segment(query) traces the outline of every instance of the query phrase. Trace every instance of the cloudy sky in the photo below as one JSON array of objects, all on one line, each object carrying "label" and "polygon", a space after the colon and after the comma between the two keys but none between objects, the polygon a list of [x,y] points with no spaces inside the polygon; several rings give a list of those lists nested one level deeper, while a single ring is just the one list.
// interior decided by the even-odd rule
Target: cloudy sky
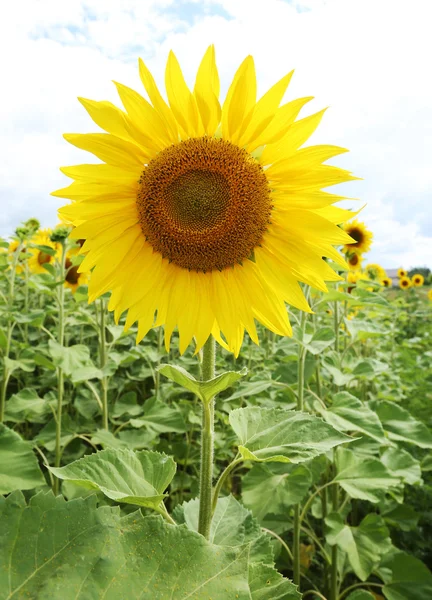
[{"label": "cloudy sky", "polygon": [[[285,99],[314,95],[302,116],[330,106],[312,142],[336,144],[350,149],[350,153],[338,158],[337,164],[353,171],[364,180],[339,186],[339,192],[368,204],[361,215],[376,237],[368,259],[387,267],[432,265],[432,86],[430,82],[432,0],[20,0],[16,0],[3,9],[0,25],[0,54],[2,58],[0,176],[0,235],[8,236],[21,221],[35,215],[46,226],[56,225],[56,210],[64,201],[49,196],[50,191],[67,184],[58,166],[92,161],[89,156],[67,144],[62,137],[63,132],[88,132],[97,130],[75,97],[80,96],[119,103],[112,79],[140,90],[137,67],[137,57],[142,57],[161,84],[168,50],[174,50],[191,85],[200,59],[209,43],[215,43],[223,95],[236,68],[248,53],[255,57],[260,93],[294,67],[295,74]],[[353,208],[361,205],[353,201],[345,203]]]}]

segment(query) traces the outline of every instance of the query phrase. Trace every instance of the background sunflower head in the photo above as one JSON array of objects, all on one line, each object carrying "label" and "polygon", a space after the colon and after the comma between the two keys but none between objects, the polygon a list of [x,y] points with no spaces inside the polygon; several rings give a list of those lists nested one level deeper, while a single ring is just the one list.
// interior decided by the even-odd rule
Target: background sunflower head
[{"label": "background sunflower head", "polygon": [[333,246],[356,243],[339,225],[352,216],[352,212],[331,206],[340,198],[322,190],[329,186],[356,178],[349,172],[323,163],[347,150],[329,145],[302,147],[321,121],[324,110],[301,119],[299,113],[310,97],[281,103],[293,73],[288,73],[259,100],[256,96],[257,85],[253,58],[249,55],[238,68],[223,103],[219,101],[220,86],[213,45],[201,60],[193,89],[188,88],[175,55],[170,52],[165,73],[166,103],[145,63],[139,61],[140,78],[150,101],[126,86],[116,83],[123,110],[110,103],[79,99],[91,117],[106,133],[65,135],[68,142],[97,156],[103,163],[62,168],[63,173],[75,181],[53,194],[73,201],[59,211],[62,222],[75,226],[71,236],[85,241],[81,252],[86,255],[77,272],[93,271],[89,285],[89,301],[112,290],[109,306],[117,320],[127,311],[126,329],[138,320],[137,342],[154,326],[164,325],[167,349],[174,327],[179,331],[181,353],[194,337],[198,351],[212,333],[223,346],[238,354],[246,330],[257,344],[256,320],[279,335],[292,335],[285,302],[305,311],[311,311],[298,282],[326,291],[326,282],[341,279],[324,259],[328,257],[343,266],[347,264]]},{"label": "background sunflower head", "polygon": [[386,277],[386,272],[384,268],[379,265],[374,263],[366,264],[365,271],[370,279],[375,281],[379,281]]},{"label": "background sunflower head", "polygon": [[[59,246],[51,241],[50,236],[52,232],[50,229],[41,229],[31,238],[31,245],[29,248],[29,254],[30,254],[28,262],[29,268],[33,273],[46,273],[45,264],[54,264],[56,257],[59,258],[61,253]],[[44,246],[55,251],[53,254],[41,248],[37,248],[36,246]]]},{"label": "background sunflower head", "polygon": [[386,276],[381,279],[381,282],[384,287],[392,287],[392,279]]},{"label": "background sunflower head", "polygon": [[399,268],[397,272],[399,278],[406,277],[407,277],[408,273],[405,269],[401,268]]},{"label": "background sunflower head", "polygon": [[424,283],[424,279],[423,275],[419,274],[414,274],[411,279],[411,282],[413,286],[417,287],[421,287]]},{"label": "background sunflower head", "polygon": [[373,235],[363,222],[358,221],[357,219],[354,219],[344,224],[344,229],[346,232],[355,241],[347,243],[344,247],[344,252],[355,251],[359,253],[365,253],[369,251],[373,240]]},{"label": "background sunflower head", "polygon": [[355,271],[359,270],[360,269],[363,261],[364,260],[360,253],[353,252],[349,252],[347,255],[346,260],[350,270]]},{"label": "background sunflower head", "polygon": [[90,273],[84,272],[79,272],[79,264],[75,264],[76,260],[77,252],[73,250],[67,253],[65,263],[65,280],[64,285],[68,288],[74,293],[75,293],[78,287],[82,285],[86,285],[89,281]]},{"label": "background sunflower head", "polygon": [[408,277],[404,276],[405,277],[400,277],[399,282],[399,287],[402,289],[407,289],[411,287],[411,281]]}]

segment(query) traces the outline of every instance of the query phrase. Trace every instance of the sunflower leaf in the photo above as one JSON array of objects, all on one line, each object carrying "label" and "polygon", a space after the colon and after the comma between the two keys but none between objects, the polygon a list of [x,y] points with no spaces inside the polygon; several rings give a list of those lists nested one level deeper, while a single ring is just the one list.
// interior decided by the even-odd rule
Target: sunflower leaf
[{"label": "sunflower leaf", "polygon": [[221,374],[212,379],[205,381],[199,381],[196,379],[183,368],[175,365],[164,364],[156,367],[159,372],[171,380],[197,395],[204,403],[210,402],[214,396],[230,387],[237,381],[247,374],[247,369],[245,368],[238,372],[230,371]]},{"label": "sunflower leaf", "polygon": [[45,479],[39,467],[37,459],[33,452],[29,443],[21,438],[18,434],[0,423],[0,494],[6,494],[16,490],[26,490],[45,485]]},{"label": "sunflower leaf", "polygon": [[156,508],[167,495],[163,493],[175,475],[176,465],[171,457],[161,453],[144,450],[138,452],[134,452],[128,449],[115,449],[109,448],[84,457],[64,467],[58,468],[50,467],[51,472],[62,480],[72,481],[88,489],[96,489],[101,491],[109,498],[118,502]]},{"label": "sunflower leaf", "polygon": [[261,462],[291,462],[298,463],[306,461],[326,452],[337,445],[349,442],[353,439],[335,429],[320,418],[298,411],[292,411],[276,408],[247,407],[234,410],[229,414],[229,422],[240,440],[239,451],[244,459]]}]

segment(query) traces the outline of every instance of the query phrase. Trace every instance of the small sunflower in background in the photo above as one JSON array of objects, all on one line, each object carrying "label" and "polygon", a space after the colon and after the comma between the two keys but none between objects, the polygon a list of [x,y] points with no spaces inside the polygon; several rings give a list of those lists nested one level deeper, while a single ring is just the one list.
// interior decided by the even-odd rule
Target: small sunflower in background
[{"label": "small sunflower in background", "polygon": [[430,289],[429,290],[427,294],[428,299],[432,301],[432,288]]},{"label": "small sunflower in background", "polygon": [[413,286],[417,287],[421,287],[424,283],[424,279],[423,275],[419,274],[414,274],[411,279],[411,282]]},{"label": "small sunflower in background", "polygon": [[346,261],[350,269],[351,270],[356,271],[360,269],[361,269],[361,265],[363,261],[363,257],[359,254],[354,252],[355,253],[349,253],[347,256]]},{"label": "small sunflower in background", "polygon": [[74,264],[73,258],[76,257],[77,253],[72,251],[67,254],[65,262],[65,287],[71,289],[72,293],[75,293],[78,287],[84,285],[88,284],[90,273],[84,272],[79,272],[79,265]]},{"label": "small sunflower in background", "polygon": [[9,244],[7,251],[8,253],[9,263],[12,263],[16,257],[14,256],[21,243],[23,248],[21,248],[20,255],[18,258],[15,272],[20,275],[24,270],[23,262],[26,258],[27,249],[26,246],[26,242],[21,242],[18,240],[12,240]]},{"label": "small sunflower in background", "polygon": [[382,280],[386,276],[386,272],[384,268],[377,264],[371,263],[366,265],[365,270],[366,273],[371,280],[378,281]]},{"label": "small sunflower in background", "polygon": [[401,268],[399,268],[397,272],[398,277],[400,278],[405,277],[409,276],[408,275],[407,271]]},{"label": "small sunflower in background", "polygon": [[42,229],[35,234],[31,240],[31,245],[44,246],[51,248],[57,252],[53,255],[38,248],[32,247],[28,250],[30,255],[29,258],[28,263],[30,271],[37,274],[40,273],[46,273],[45,264],[55,264],[56,258],[60,258],[60,252],[59,245],[52,242],[50,238],[52,231],[49,229]]},{"label": "small sunflower in background", "polygon": [[405,277],[400,277],[399,282],[399,287],[402,289],[407,289],[411,287],[411,281],[408,277],[404,276]]},{"label": "small sunflower in background", "polygon": [[373,238],[372,231],[368,230],[364,223],[357,220],[358,219],[353,219],[352,221],[345,223],[343,228],[348,235],[353,238],[354,242],[350,242],[345,245],[343,249],[346,253],[354,250],[360,253],[364,253],[368,252],[371,246]]},{"label": "small sunflower in background", "polygon": [[127,311],[126,330],[138,321],[137,343],[154,326],[164,326],[165,346],[169,349],[172,332],[177,326],[182,354],[195,337],[197,352],[211,334],[226,348],[238,355],[246,329],[253,341],[259,344],[255,320],[279,335],[292,335],[285,302],[310,313],[299,281],[326,292],[326,282],[343,279],[323,260],[324,256],[346,267],[345,262],[334,246],[358,242],[337,226],[351,217],[353,212],[330,206],[342,198],[322,190],[332,185],[356,179],[350,172],[323,163],[347,150],[329,145],[302,147],[320,123],[324,111],[297,120],[300,110],[311,98],[302,98],[280,105],[293,73],[285,76],[257,101],[254,59],[248,55],[237,71],[222,105],[219,101],[220,82],[212,45],[201,60],[193,90],[188,88],[174,53],[169,54],[165,75],[167,104],[147,67],[139,61],[139,73],[150,102],[131,88],[115,83],[124,111],[110,103],[79,99],[91,117],[106,133],[64,135],[68,142],[97,156],[104,164],[85,164],[61,169],[74,183],[53,194],[73,201],[58,212],[65,222],[76,226],[70,237],[86,240],[80,252],[86,255],[78,272],[92,271],[89,287],[90,302],[110,290],[109,310],[113,310],[116,321]]},{"label": "small sunflower in background", "polygon": [[392,287],[392,279],[386,276],[381,279],[381,284],[385,287]]}]

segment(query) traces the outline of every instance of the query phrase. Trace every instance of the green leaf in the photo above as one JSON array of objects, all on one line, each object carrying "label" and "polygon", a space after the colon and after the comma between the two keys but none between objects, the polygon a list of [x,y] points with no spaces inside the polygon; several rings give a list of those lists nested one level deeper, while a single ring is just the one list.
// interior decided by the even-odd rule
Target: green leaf
[{"label": "green leaf", "polygon": [[396,552],[384,557],[380,567],[386,572],[390,572],[391,576],[382,591],[387,600],[430,600],[432,597],[432,574],[426,566],[419,560],[413,556],[402,552]]},{"label": "green leaf", "polygon": [[394,476],[399,477],[406,483],[412,485],[422,483],[420,462],[416,460],[413,456],[403,449],[397,448],[388,448],[381,457],[382,462]]},{"label": "green leaf", "polygon": [[69,347],[62,346],[52,339],[48,341],[49,351],[54,363],[58,367],[60,367],[67,376],[71,376],[75,371],[84,367],[94,367],[90,358],[90,352],[88,347],[81,344],[69,346]]},{"label": "green leaf", "polygon": [[272,386],[272,382],[267,380],[263,381],[261,380],[259,381],[246,381],[241,383],[238,390],[224,400],[226,402],[241,398],[247,398],[245,397],[255,396],[267,390]]},{"label": "green leaf", "polygon": [[137,396],[136,392],[131,391],[124,394],[116,401],[112,412],[112,416],[116,418],[120,417],[124,415],[136,416],[140,415],[143,411],[143,406],[137,405]]},{"label": "green leaf", "polygon": [[391,440],[402,441],[412,443],[422,448],[432,448],[432,434],[426,425],[416,419],[405,409],[393,402],[385,401],[373,401],[369,403],[372,410],[376,412]]},{"label": "green leaf", "polygon": [[130,419],[130,424],[134,427],[139,428],[145,426],[158,433],[173,432],[184,433],[187,429],[182,415],[179,410],[171,407],[159,401],[155,398],[146,400],[143,406],[144,413],[139,419]]},{"label": "green leaf", "polygon": [[414,509],[412,506],[405,504],[400,504],[396,501],[392,499],[390,505],[381,510],[381,514],[386,522],[391,526],[402,530],[403,531],[413,531],[417,526],[420,516]]},{"label": "green leaf", "polygon": [[[232,495],[219,499],[211,525],[210,541],[222,547],[241,547],[245,543],[250,543],[249,566],[249,586],[252,600],[300,600],[301,596],[297,591],[295,586],[289,580],[282,577],[273,567],[273,559],[267,545],[263,556],[262,551],[262,543],[268,539],[266,535],[262,534],[260,527],[249,511],[244,508]],[[199,501],[196,499],[177,506],[173,514],[178,523],[185,523],[190,530],[197,531],[198,525]],[[225,600],[226,596],[222,594],[221,599]]]},{"label": "green leaf", "polygon": [[25,420],[29,420],[33,422],[42,423],[44,422],[44,417],[50,410],[50,406],[46,399],[40,398],[37,393],[33,388],[25,388],[16,394],[12,395],[6,403],[6,420],[11,420],[17,422]]},{"label": "green leaf", "polygon": [[3,330],[4,329],[0,329],[0,348],[5,349],[7,346],[7,338]]},{"label": "green leaf", "polygon": [[21,438],[18,434],[0,423],[0,494],[7,494],[15,490],[27,490],[47,484],[41,471],[36,457],[29,443]]},{"label": "green leaf", "polygon": [[13,373],[16,370],[20,369],[26,372],[31,372],[35,369],[35,364],[33,360],[25,358],[14,360],[4,356],[4,363],[5,369],[7,369],[9,373]]},{"label": "green leaf", "polygon": [[[54,498],[50,493],[34,496],[27,507],[22,496],[11,496],[0,505],[2,516],[0,520],[0,563],[6,567],[0,571],[0,598],[34,598],[54,600],[114,600],[136,598],[143,600],[197,600],[212,599],[260,600],[260,595],[251,595],[248,579],[248,560],[249,546],[233,548],[217,546],[209,543],[200,535],[186,528],[166,524],[160,516],[143,517],[138,511],[122,517],[118,508],[105,506],[97,509],[95,495],[66,502],[61,496]],[[280,598],[295,600],[300,596],[284,595]]]},{"label": "green leaf", "polygon": [[299,335],[296,339],[307,351],[314,355],[316,355],[322,352],[334,343],[335,337],[333,328],[327,327],[322,327],[311,335],[311,334],[306,333],[299,329]]},{"label": "green leaf", "polygon": [[367,458],[357,455],[349,449],[343,448],[338,448],[336,452],[336,459],[337,475],[334,480],[340,484],[350,497],[359,499],[368,500],[374,503],[379,502],[381,498],[379,492],[400,485],[400,478],[390,473],[383,463],[379,460],[375,458]]},{"label": "green leaf", "polygon": [[333,396],[333,402],[331,407],[327,410],[322,407],[321,403],[316,402],[314,406],[325,420],[340,431],[351,432],[360,432],[383,444],[387,443],[384,431],[380,421],[376,414],[367,405],[351,394],[345,391],[340,392]]},{"label": "green leaf", "polygon": [[173,459],[164,454],[144,450],[136,452],[126,449],[106,449],[84,457],[64,467],[58,468],[50,467],[51,472],[60,479],[72,481],[89,489],[97,489],[101,491],[108,497],[118,502],[156,508],[167,495],[163,493],[175,475],[176,467]]},{"label": "green leaf", "polygon": [[71,381],[74,383],[78,383],[88,381],[92,379],[102,379],[104,375],[101,370],[93,366],[83,366],[85,367],[78,368],[71,373]]},{"label": "green leaf", "polygon": [[239,451],[244,459],[262,462],[272,461],[279,462],[292,462],[297,463],[306,461],[326,452],[337,445],[351,441],[351,438],[339,432],[319,418],[306,413],[275,408],[267,409],[256,407],[234,409],[229,416],[229,422],[240,440]]},{"label": "green leaf", "polygon": [[362,521],[358,527],[351,527],[345,524],[340,514],[336,513],[332,513],[325,520],[328,530],[326,537],[327,541],[330,545],[336,545],[347,553],[348,560],[355,574],[363,581],[367,579],[380,562],[382,556],[387,553],[391,546],[391,540],[389,536],[389,532],[382,518],[375,514],[369,514]]},{"label": "green leaf", "polygon": [[196,395],[205,403],[210,402],[213,397],[231,386],[237,381],[247,374],[247,369],[245,368],[238,372],[230,371],[224,373],[210,380],[201,382],[197,380],[183,368],[175,365],[163,364],[155,368],[169,379],[175,382]]},{"label": "green leaf", "polygon": [[347,319],[344,319],[347,330],[354,340],[365,340],[365,339],[378,337],[387,334],[387,329],[380,325],[376,323],[371,321],[361,320],[356,318],[351,320]]},{"label": "green leaf", "polygon": [[259,463],[254,465],[242,480],[242,498],[245,505],[252,510],[255,517],[261,522],[268,513],[279,514],[286,511],[287,507],[301,502],[312,484],[312,474],[305,465],[289,465],[285,463]]}]

